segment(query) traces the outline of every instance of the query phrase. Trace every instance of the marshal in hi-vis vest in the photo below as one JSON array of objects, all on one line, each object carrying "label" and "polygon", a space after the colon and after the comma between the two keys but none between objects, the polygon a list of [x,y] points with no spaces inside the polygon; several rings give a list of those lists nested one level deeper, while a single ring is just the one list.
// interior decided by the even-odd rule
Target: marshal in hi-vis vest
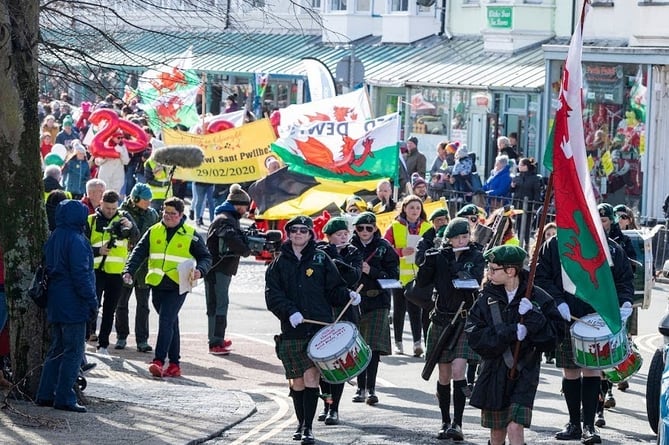
[{"label": "marshal in hi-vis vest", "polygon": [[[116,239],[115,246],[111,249],[104,262],[102,270],[109,274],[121,274],[128,256],[128,239]],[[88,225],[91,233],[90,238],[90,243],[93,248],[100,248],[106,245],[110,241],[111,237],[110,233],[106,232],[100,232],[96,230],[96,214],[88,215]],[[99,269],[104,257],[102,255],[94,256],[94,269]],[[120,220],[123,216],[117,213],[111,221],[109,221],[109,225]]]},{"label": "marshal in hi-vis vest", "polygon": [[177,284],[179,283],[178,265],[187,260],[193,258],[189,251],[191,243],[195,235],[195,227],[183,224],[173,236],[168,244],[167,239],[167,230],[161,221],[149,229],[149,252],[148,271],[145,282],[149,285],[154,286],[159,285],[165,275]]},{"label": "marshal in hi-vis vest", "polygon": [[[394,247],[399,250],[408,246],[408,238],[409,232],[407,226],[398,221],[394,221],[391,226],[393,231]],[[399,279],[402,284],[405,285],[415,278],[417,271],[417,265],[412,263],[408,263],[405,257],[400,256],[400,275]],[[422,236],[432,225],[424,220],[420,226],[418,234]]]}]

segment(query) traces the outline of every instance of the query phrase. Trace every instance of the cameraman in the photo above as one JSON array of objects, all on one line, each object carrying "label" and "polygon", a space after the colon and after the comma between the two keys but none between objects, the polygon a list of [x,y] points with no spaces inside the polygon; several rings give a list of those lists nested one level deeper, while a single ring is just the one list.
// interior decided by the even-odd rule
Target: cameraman
[{"label": "cameraman", "polygon": [[229,288],[232,276],[236,274],[241,256],[248,257],[251,252],[245,235],[240,228],[240,218],[247,213],[251,201],[249,195],[243,190],[239,184],[233,184],[230,188],[226,201],[215,209],[215,218],[208,230],[206,243],[213,260],[214,265],[205,277],[205,288],[207,308],[209,352],[215,355],[229,355],[232,342],[225,339],[225,332],[227,325],[227,316],[229,301]]},{"label": "cameraman", "polygon": [[[106,190],[103,195],[101,203],[94,214],[88,216],[86,233],[93,249],[96,284],[96,293],[98,301],[98,308],[101,304],[103,309],[100,331],[98,337],[98,353],[108,355],[109,337],[114,319],[115,310],[122,291],[123,282],[121,276],[128,254],[128,242],[135,244],[139,238],[139,231],[131,216],[127,212],[118,210],[119,194],[113,190]],[[93,319],[91,323],[91,334],[95,333],[97,320]]]}]

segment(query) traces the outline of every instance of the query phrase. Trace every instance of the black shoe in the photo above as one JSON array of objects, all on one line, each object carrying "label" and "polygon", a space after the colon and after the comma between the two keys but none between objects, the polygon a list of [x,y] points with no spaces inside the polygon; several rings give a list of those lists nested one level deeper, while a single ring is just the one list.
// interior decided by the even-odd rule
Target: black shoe
[{"label": "black shoe", "polygon": [[594,427],[589,425],[584,425],[581,441],[583,445],[597,444],[601,443],[601,439],[597,431]]},{"label": "black shoe", "polygon": [[38,399],[35,401],[36,405],[37,405],[41,407],[53,407],[54,403],[54,400]]},{"label": "black shoe", "polygon": [[197,225],[199,226],[203,226],[204,224],[202,217],[201,219],[200,217],[197,221]]},{"label": "black shoe", "polygon": [[355,403],[362,403],[366,401],[365,395],[366,391],[362,389],[358,389],[355,396],[351,400]]},{"label": "black shoe", "polygon": [[462,441],[464,440],[464,436],[463,434],[460,426],[454,423],[450,425],[451,426],[447,429],[446,434],[448,439],[452,439],[454,441]]},{"label": "black shoe", "polygon": [[145,342],[141,342],[137,344],[137,351],[140,352],[150,352],[153,350],[151,346],[147,343]]},{"label": "black shoe", "polygon": [[339,421],[338,412],[335,410],[330,409],[324,421],[325,425],[338,425]]},{"label": "black shoe", "polygon": [[86,363],[81,366],[81,372],[84,373],[96,367],[97,365],[97,363]]},{"label": "black shoe", "polygon": [[300,424],[298,424],[297,428],[293,435],[293,440],[298,441],[302,439],[302,432],[303,426],[301,422]]},{"label": "black shoe", "polygon": [[87,411],[88,410],[84,407],[76,403],[73,405],[55,405],[54,403],[53,407],[58,410],[68,411],[71,412],[86,413]]},{"label": "black shoe", "polygon": [[437,439],[443,440],[448,439],[448,437],[447,432],[450,426],[448,423],[442,423],[442,427],[439,431],[437,437]]},{"label": "black shoe", "polygon": [[604,418],[603,413],[599,413],[595,422],[595,426],[600,428],[606,425],[606,422]]},{"label": "black shoe", "polygon": [[194,210],[191,209],[189,212],[189,218],[190,220],[194,220]]},{"label": "black shoe", "polygon": [[565,425],[563,430],[556,433],[555,438],[558,440],[576,440],[580,439],[582,435],[582,431],[580,425],[576,425],[571,423]]},{"label": "black shoe", "polygon": [[302,436],[301,443],[303,445],[311,445],[315,444],[315,438],[310,428],[304,428]]},{"label": "black shoe", "polygon": [[327,405],[319,415],[318,414],[317,421],[321,421],[321,422],[325,420],[328,414],[328,410],[329,411]]},{"label": "black shoe", "polygon": [[369,394],[366,400],[366,404],[371,405],[371,406],[376,405],[379,401],[378,397],[376,396],[374,391],[370,389]]}]

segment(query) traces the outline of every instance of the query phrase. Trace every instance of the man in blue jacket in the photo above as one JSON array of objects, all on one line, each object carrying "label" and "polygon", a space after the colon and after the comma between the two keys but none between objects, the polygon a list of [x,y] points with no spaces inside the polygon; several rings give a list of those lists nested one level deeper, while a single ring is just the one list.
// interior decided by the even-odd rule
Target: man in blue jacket
[{"label": "man in blue jacket", "polygon": [[44,363],[36,403],[41,406],[52,406],[56,409],[77,412],[86,412],[86,408],[78,404],[73,387],[79,372],[85,344],[86,325],[88,320],[97,313],[97,301],[93,268],[93,253],[90,243],[84,234],[88,213],[87,207],[79,201],[67,200],[60,203],[56,211],[56,228],[52,233],[45,246],[45,265],[49,277],[47,318],[51,328],[51,344]]}]

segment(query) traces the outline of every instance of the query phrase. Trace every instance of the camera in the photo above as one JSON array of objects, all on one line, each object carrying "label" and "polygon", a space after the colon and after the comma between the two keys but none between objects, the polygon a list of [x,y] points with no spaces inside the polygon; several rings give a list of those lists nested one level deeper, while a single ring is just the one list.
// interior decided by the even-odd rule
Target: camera
[{"label": "camera", "polygon": [[282,232],[278,230],[269,230],[266,232],[259,231],[254,223],[245,230],[244,233],[252,255],[257,256],[261,254],[264,250],[270,253],[276,252],[280,247],[282,242]]},{"label": "camera", "polygon": [[109,233],[113,238],[120,239],[124,239],[130,237],[130,229],[123,226],[120,220],[118,220],[113,222],[107,226],[103,228],[103,231]]}]

